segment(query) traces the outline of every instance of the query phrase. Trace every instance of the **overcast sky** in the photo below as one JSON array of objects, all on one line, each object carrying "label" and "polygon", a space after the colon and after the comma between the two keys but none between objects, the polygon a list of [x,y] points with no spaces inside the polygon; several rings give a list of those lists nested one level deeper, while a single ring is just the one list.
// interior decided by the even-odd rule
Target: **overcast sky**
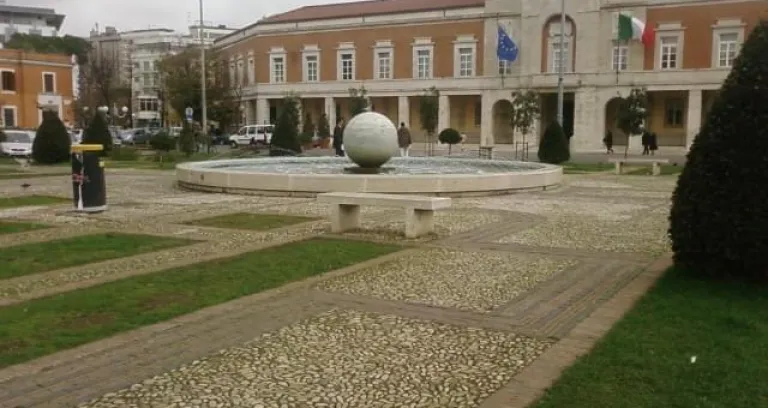
[{"label": "overcast sky", "polygon": [[[53,8],[58,13],[66,15],[62,29],[63,34],[86,36],[97,22],[100,27],[114,26],[123,31],[137,29],[163,27],[186,31],[186,27],[192,22],[198,19],[198,0],[5,0],[5,4]],[[281,0],[277,1],[259,0],[204,0],[204,21],[236,27],[241,27],[254,22],[264,15],[282,12],[307,5],[342,2],[351,0]]]}]

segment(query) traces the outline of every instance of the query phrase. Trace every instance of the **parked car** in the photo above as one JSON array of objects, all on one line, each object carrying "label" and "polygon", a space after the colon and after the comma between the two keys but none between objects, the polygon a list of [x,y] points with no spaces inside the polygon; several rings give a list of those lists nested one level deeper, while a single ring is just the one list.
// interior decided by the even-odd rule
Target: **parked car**
[{"label": "parked car", "polygon": [[144,128],[139,128],[135,129],[129,129],[122,132],[118,136],[124,143],[132,145],[141,144],[148,144],[150,139],[153,134],[148,129]]},{"label": "parked car", "polygon": [[76,145],[81,143],[84,131],[85,130],[79,129],[74,129],[70,131],[70,137],[72,145]]},{"label": "parked car", "polygon": [[239,129],[237,133],[229,137],[229,143],[234,148],[242,145],[259,144],[270,145],[274,129],[274,125],[247,125]]},{"label": "parked car", "polygon": [[4,156],[18,156],[27,157],[32,154],[32,144],[35,136],[35,132],[22,130],[5,130],[6,139],[5,142],[0,143],[0,150]]}]

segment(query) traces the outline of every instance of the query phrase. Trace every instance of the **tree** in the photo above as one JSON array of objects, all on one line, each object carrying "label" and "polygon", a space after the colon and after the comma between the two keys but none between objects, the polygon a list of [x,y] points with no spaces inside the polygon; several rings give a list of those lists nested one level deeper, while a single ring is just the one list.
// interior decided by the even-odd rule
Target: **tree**
[{"label": "tree", "polygon": [[432,143],[432,139],[437,129],[439,113],[439,98],[440,94],[436,87],[432,87],[424,91],[424,93],[420,99],[419,111],[422,128],[427,134],[427,144],[431,147]]},{"label": "tree", "polygon": [[94,114],[91,122],[87,129],[85,129],[81,143],[84,144],[101,144],[104,148],[104,154],[108,153],[112,147],[112,138],[106,120],[104,112],[97,111]]},{"label": "tree", "polygon": [[42,53],[54,53],[72,55],[77,56],[78,62],[82,64],[87,62],[89,57],[89,53],[92,49],[91,45],[86,39],[74,36],[66,35],[60,37],[56,36],[46,36],[30,34],[16,33],[5,44],[5,48],[14,49]]},{"label": "tree", "polygon": [[302,132],[303,134],[314,135],[315,131],[315,126],[312,120],[312,116],[308,111],[305,115],[304,120],[302,124]]},{"label": "tree", "polygon": [[[199,49],[194,46],[177,54],[167,56],[160,61],[158,67],[161,73],[161,81],[165,98],[169,105],[177,114],[183,114],[188,106],[194,109],[193,119],[198,122],[202,122],[202,109],[201,100],[202,94],[201,77],[202,73],[199,61]],[[241,114],[240,110],[242,91],[242,84],[236,82],[236,78],[230,78],[228,64],[218,52],[214,51],[208,54],[210,63],[206,71],[207,82],[206,96],[208,119],[218,123],[222,130],[239,123]]]},{"label": "tree", "polygon": [[646,91],[641,88],[634,88],[627,97],[622,99],[619,105],[617,120],[617,127],[627,135],[627,142],[625,148],[625,159],[628,155],[628,151],[631,137],[642,134],[645,129],[645,125],[647,113],[648,100]]},{"label": "tree", "polygon": [[326,114],[322,113],[319,119],[317,129],[318,136],[324,139],[329,138],[331,135],[330,123]]},{"label": "tree", "polygon": [[535,91],[529,90],[524,92],[513,92],[512,97],[510,117],[510,123],[513,129],[521,133],[525,142],[527,136],[530,132],[535,122],[540,117],[540,111],[539,96]]},{"label": "tree", "polygon": [[449,157],[451,154],[451,150],[453,145],[460,143],[462,139],[461,134],[456,130],[452,128],[447,128],[439,132],[438,139],[441,143],[449,145]]},{"label": "tree", "polygon": [[162,130],[151,137],[149,143],[152,148],[157,151],[168,153],[176,147],[177,143],[176,139],[168,134],[168,131]]},{"label": "tree", "polygon": [[179,150],[184,153],[187,157],[191,156],[196,150],[196,144],[195,131],[189,121],[184,120],[179,136]]},{"label": "tree", "polygon": [[294,95],[289,95],[284,98],[281,110],[275,126],[270,148],[270,155],[275,156],[291,155],[301,153],[301,148],[298,131],[299,121],[299,99]]},{"label": "tree", "polygon": [[104,55],[92,54],[86,63],[81,66],[80,75],[80,99],[76,107],[76,114],[81,115],[83,107],[95,108],[101,106],[106,106],[111,110],[118,109],[122,106],[131,107],[132,92],[129,84],[123,83],[119,67],[114,59]]},{"label": "tree", "polygon": [[36,134],[32,147],[32,157],[35,162],[41,164],[54,164],[67,161],[70,157],[71,140],[68,131],[56,112],[44,110],[42,122],[38,128]]},{"label": "tree", "polygon": [[369,109],[369,100],[367,96],[367,91],[364,86],[358,89],[352,88],[349,89],[350,101],[349,110],[350,108],[350,119],[357,115],[366,111]]},{"label": "tree", "polygon": [[544,163],[555,164],[559,164],[568,161],[570,157],[569,147],[567,138],[559,122],[553,121],[546,129],[539,145],[538,156],[540,161]]},{"label": "tree", "polygon": [[768,278],[768,241],[765,234],[768,229],[768,129],[768,64],[768,22],[764,21],[757,25],[743,45],[730,73],[723,84],[699,133],[694,140],[673,196],[669,230],[676,267],[691,274],[713,278],[739,279],[766,282]]}]

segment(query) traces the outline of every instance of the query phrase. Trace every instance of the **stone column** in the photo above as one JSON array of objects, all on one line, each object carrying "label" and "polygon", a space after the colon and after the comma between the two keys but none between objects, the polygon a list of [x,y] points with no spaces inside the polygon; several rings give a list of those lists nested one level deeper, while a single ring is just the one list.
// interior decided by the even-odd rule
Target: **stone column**
[{"label": "stone column", "polygon": [[450,127],[450,98],[446,95],[439,95],[439,103],[438,126],[436,132],[439,134],[442,130]]},{"label": "stone column", "polygon": [[604,127],[605,117],[605,104],[600,102],[596,88],[581,88],[575,92],[574,111],[574,133],[570,145],[572,152],[590,152],[602,150],[602,141],[605,131]]},{"label": "stone column", "polygon": [[398,123],[396,124],[399,128],[399,123],[405,123],[408,128],[412,127],[411,126],[410,121],[410,111],[409,96],[398,96]]},{"label": "stone column", "polygon": [[325,97],[324,104],[324,111],[327,117],[329,125],[332,132],[336,124],[336,116],[335,101],[333,97]]},{"label": "stone column", "polygon": [[494,127],[493,108],[494,100],[489,92],[484,92],[481,97],[481,129],[480,146],[494,146],[494,137],[493,133]]},{"label": "stone column", "polygon": [[689,150],[693,141],[700,130],[702,118],[702,90],[690,90],[688,97],[688,106],[686,118],[686,150]]},{"label": "stone column", "polygon": [[256,102],[256,123],[261,124],[269,124],[270,120],[270,111],[269,100],[266,98],[259,98]]},{"label": "stone column", "polygon": [[254,124],[256,120],[255,115],[255,100],[244,100],[245,116],[245,124],[248,125]]}]

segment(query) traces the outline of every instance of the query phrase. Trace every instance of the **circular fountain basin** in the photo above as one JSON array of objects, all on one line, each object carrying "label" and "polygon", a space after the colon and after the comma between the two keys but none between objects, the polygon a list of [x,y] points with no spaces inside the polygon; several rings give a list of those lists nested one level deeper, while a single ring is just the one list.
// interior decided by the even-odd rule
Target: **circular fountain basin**
[{"label": "circular fountain basin", "polygon": [[270,158],[221,160],[183,163],[175,167],[179,187],[193,190],[225,193],[311,197],[323,192],[356,192],[433,195],[440,196],[477,196],[503,194],[521,190],[544,189],[561,184],[562,167],[538,163],[458,158],[395,158],[387,163],[387,171],[380,174],[350,174],[344,170],[352,165],[347,158],[333,157],[275,157]]}]

